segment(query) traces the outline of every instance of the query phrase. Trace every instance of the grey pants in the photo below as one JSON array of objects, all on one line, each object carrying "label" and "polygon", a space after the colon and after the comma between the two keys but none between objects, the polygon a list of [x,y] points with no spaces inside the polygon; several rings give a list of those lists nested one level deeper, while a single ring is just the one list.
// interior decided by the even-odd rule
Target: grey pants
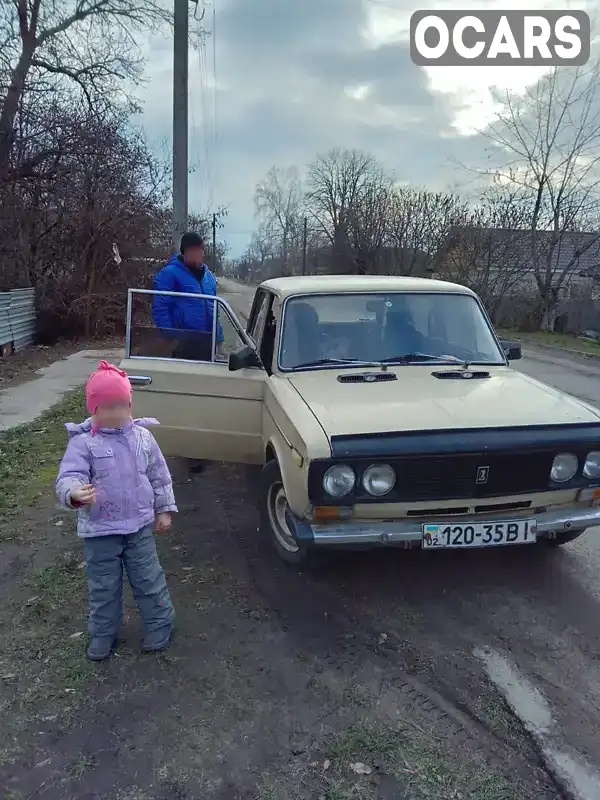
[{"label": "grey pants", "polygon": [[91,637],[115,637],[123,623],[123,569],[125,569],[147,634],[174,625],[174,611],[164,572],[158,558],[152,527],[148,526],[133,534],[103,536],[84,539],[84,546],[89,594],[89,614],[88,627]]}]

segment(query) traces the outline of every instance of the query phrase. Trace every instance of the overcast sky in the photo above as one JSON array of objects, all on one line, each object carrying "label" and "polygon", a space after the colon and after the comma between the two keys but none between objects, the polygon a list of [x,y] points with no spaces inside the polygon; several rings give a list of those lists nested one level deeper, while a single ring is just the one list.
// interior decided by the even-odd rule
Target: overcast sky
[{"label": "overcast sky", "polygon": [[[370,151],[403,182],[433,189],[451,188],[468,193],[473,184],[473,174],[455,163],[479,165],[485,156],[486,139],[478,133],[494,117],[493,88],[521,90],[541,77],[539,68],[419,68],[411,62],[407,43],[410,13],[423,8],[558,8],[599,9],[600,0],[497,1],[381,0],[207,0],[203,26],[211,33],[203,50],[190,49],[190,165],[195,171],[190,177],[190,210],[199,212],[226,205],[230,210],[222,236],[230,244],[230,256],[238,256],[245,249],[255,224],[253,204],[254,187],[272,165],[305,167],[317,154],[337,146]],[[148,45],[147,83],[137,92],[145,108],[142,123],[152,143],[170,142],[172,126],[172,39],[156,35]]]}]

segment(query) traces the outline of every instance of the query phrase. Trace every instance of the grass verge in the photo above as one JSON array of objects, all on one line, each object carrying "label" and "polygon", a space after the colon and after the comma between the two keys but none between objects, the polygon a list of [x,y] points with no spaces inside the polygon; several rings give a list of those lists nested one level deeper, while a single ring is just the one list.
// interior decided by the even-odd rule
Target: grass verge
[{"label": "grass verge", "polygon": [[450,743],[437,742],[411,730],[394,730],[384,726],[361,723],[347,729],[332,744],[326,755],[311,763],[304,771],[296,769],[288,777],[266,776],[259,788],[256,800],[300,800],[306,797],[318,797],[324,800],[374,800],[381,797],[405,797],[413,800],[514,800],[516,787],[491,769],[465,761],[463,750],[453,756]]},{"label": "grass verge", "polygon": [[600,356],[600,343],[581,339],[574,335],[540,331],[527,333],[509,329],[501,329],[497,332],[501,338],[508,339],[514,339],[526,343],[555,347],[561,349],[581,352],[591,355]]},{"label": "grass verge", "polygon": [[8,602],[4,602],[0,610],[0,682],[2,689],[0,708],[3,718],[12,720],[9,727],[0,726],[3,740],[0,744],[0,763],[12,761],[20,752],[19,741],[24,731],[34,723],[38,726],[55,728],[66,724],[77,707],[91,680],[97,678],[92,666],[85,660],[85,571],[78,563],[74,552],[66,551],[60,560],[38,572],[23,582]]},{"label": "grass verge", "polygon": [[40,497],[46,495],[56,478],[60,461],[66,448],[67,438],[64,423],[70,421],[81,421],[86,417],[83,392],[79,389],[69,395],[33,423],[21,426],[0,434],[0,484],[2,488],[0,495],[0,539],[15,538],[14,530],[8,528],[9,524],[19,517],[24,507],[31,506]]},{"label": "grass verge", "polygon": [[[20,735],[32,724],[44,727],[61,725],[78,704],[94,672],[85,659],[85,572],[75,552],[76,538],[74,534],[62,540],[60,548],[49,546],[49,565],[14,583],[9,595],[0,605],[0,711],[3,718],[12,720],[10,726],[0,726],[0,763],[10,761],[18,755]],[[0,476],[3,482],[0,497],[0,540],[19,542],[29,525],[23,523],[24,511],[42,498],[47,502],[51,495],[59,464],[66,447],[67,438],[64,422],[83,420],[85,413],[82,391],[75,391],[34,422],[0,434]],[[37,536],[51,544],[54,526],[44,533],[51,513],[42,513],[41,507],[34,525]]]}]

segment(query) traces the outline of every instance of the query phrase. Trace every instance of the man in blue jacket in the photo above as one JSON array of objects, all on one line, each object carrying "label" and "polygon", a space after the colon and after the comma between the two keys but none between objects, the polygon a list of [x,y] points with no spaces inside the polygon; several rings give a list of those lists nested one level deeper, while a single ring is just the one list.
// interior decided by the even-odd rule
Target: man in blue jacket
[{"label": "man in blue jacket", "polygon": [[[212,337],[214,316],[217,312],[216,341],[219,346],[223,341],[223,330],[218,318],[218,312],[215,308],[216,302],[206,299],[175,297],[164,295],[155,295],[153,305],[153,318],[157,327],[166,331],[173,330],[178,332],[171,335],[178,341],[173,353],[173,358],[203,361],[210,361],[212,354]],[[205,253],[204,242],[201,236],[193,232],[188,232],[181,237],[180,253],[174,255],[167,264],[155,277],[154,286],[155,291],[166,291],[217,296],[217,280],[204,262]]]}]

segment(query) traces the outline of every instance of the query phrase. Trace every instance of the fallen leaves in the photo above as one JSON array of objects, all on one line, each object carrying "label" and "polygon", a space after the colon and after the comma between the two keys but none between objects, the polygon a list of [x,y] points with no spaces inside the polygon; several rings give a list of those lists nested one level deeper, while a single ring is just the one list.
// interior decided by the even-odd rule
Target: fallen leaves
[{"label": "fallen leaves", "polygon": [[369,775],[373,772],[372,768],[361,762],[354,762],[356,763],[350,764],[350,768],[355,774],[360,775]]}]

